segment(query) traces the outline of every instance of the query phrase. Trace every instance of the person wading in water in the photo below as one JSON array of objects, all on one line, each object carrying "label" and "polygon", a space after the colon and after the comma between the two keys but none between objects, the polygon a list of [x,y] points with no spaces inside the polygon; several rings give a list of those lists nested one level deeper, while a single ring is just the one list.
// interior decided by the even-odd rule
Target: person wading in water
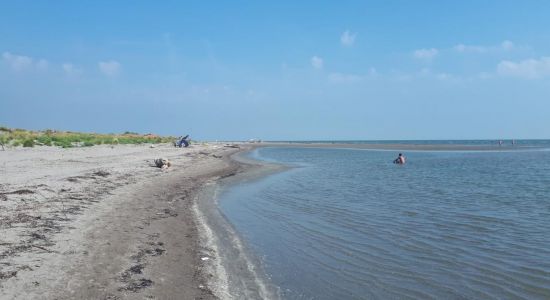
[{"label": "person wading in water", "polygon": [[404,156],[403,157],[402,153],[399,153],[398,157],[392,162],[395,164],[405,164],[406,160]]}]

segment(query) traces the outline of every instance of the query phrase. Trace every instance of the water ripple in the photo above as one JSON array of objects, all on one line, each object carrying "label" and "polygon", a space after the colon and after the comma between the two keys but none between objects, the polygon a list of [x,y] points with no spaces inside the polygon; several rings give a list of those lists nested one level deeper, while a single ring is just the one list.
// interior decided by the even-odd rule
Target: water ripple
[{"label": "water ripple", "polygon": [[550,299],[550,181],[547,174],[550,169],[550,151],[491,153],[447,153],[417,152],[409,154],[409,164],[399,168],[389,163],[391,152],[362,151],[329,149],[296,149],[262,149],[259,156],[266,156],[273,160],[303,167],[244,185],[234,187],[223,196],[222,209],[255,250],[265,257],[266,267],[275,283],[281,286],[283,296],[289,299]]}]

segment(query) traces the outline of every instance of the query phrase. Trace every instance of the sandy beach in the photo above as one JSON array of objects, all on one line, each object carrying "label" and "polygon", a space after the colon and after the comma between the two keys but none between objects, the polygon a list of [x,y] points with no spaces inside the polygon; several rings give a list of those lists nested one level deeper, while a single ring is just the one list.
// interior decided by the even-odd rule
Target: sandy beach
[{"label": "sandy beach", "polygon": [[[0,152],[0,299],[206,299],[271,298],[272,293],[257,282],[263,271],[253,269],[245,246],[234,240],[221,241],[238,235],[217,209],[212,187],[221,182],[237,182],[245,178],[256,177],[280,170],[280,166],[270,166],[264,163],[252,173],[254,162],[234,155],[257,147],[354,148],[381,150],[466,150],[481,151],[506,149],[486,146],[452,145],[427,145],[284,143],[214,144],[195,144],[188,148],[175,148],[169,145],[106,145],[66,149],[56,147],[10,148]],[[164,170],[155,166],[154,159],[162,157],[171,160],[172,166]],[[230,278],[232,274],[239,274],[240,278]]]},{"label": "sandy beach", "polygon": [[[214,277],[204,267],[205,262],[200,254],[205,251],[199,240],[198,226],[193,211],[194,202],[201,187],[220,178],[234,175],[240,165],[228,157],[241,150],[239,146],[219,144],[197,145],[182,149],[164,145],[124,145],[63,149],[55,147],[17,148],[0,152],[0,299],[217,299],[211,291],[208,278]],[[169,159],[173,165],[166,170],[154,167],[153,159],[161,157]]]}]

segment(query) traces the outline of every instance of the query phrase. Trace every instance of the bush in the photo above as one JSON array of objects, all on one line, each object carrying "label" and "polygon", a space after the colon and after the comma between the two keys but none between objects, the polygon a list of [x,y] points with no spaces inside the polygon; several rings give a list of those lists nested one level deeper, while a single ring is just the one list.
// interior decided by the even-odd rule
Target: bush
[{"label": "bush", "polygon": [[36,141],[45,145],[51,145],[52,140],[51,137],[50,137],[46,135],[42,135],[38,137],[37,136]]},{"label": "bush", "polygon": [[59,146],[63,148],[71,148],[73,147],[72,143],[65,140],[58,140],[60,141],[55,141],[54,145],[57,146]]},{"label": "bush", "polygon": [[108,137],[107,137],[100,139],[100,144],[106,144],[110,145],[113,144],[113,139]]},{"label": "bush", "polygon": [[8,141],[8,137],[2,134],[0,134],[0,146],[3,150],[5,145],[6,146],[7,145],[9,140]]},{"label": "bush", "polygon": [[94,145],[94,143],[89,141],[85,141],[87,142],[84,142],[82,146],[87,147],[95,146]]},{"label": "bush", "polygon": [[34,147],[35,143],[34,144],[34,140],[30,139],[26,139],[28,140],[24,140],[23,145],[23,147]]},{"label": "bush", "polygon": [[88,142],[93,144],[94,145],[99,145],[103,144],[103,140],[99,138],[96,138],[92,139],[89,141]]}]

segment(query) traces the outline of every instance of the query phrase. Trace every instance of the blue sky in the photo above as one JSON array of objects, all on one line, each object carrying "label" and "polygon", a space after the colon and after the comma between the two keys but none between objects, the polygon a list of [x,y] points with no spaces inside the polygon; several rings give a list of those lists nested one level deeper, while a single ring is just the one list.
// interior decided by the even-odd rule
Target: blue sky
[{"label": "blue sky", "polygon": [[165,1],[1,1],[0,7],[0,125],[33,129],[57,129],[100,132],[136,131],[178,135],[189,133],[195,139],[221,140],[258,138],[270,140],[306,139],[457,139],[550,138],[550,1],[347,1],[341,4],[334,1],[234,1],[221,3]]}]

